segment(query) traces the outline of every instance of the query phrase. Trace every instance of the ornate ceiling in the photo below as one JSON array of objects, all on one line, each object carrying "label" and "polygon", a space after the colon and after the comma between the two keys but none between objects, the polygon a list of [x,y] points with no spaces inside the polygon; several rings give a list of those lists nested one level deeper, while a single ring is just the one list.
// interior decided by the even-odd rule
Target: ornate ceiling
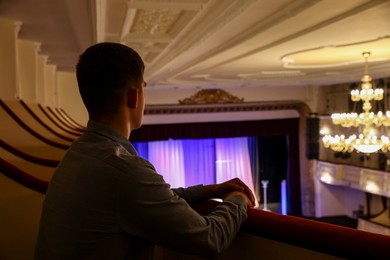
[{"label": "ornate ceiling", "polygon": [[390,1],[384,0],[272,0],[66,0],[1,0],[0,5],[0,16],[21,21],[22,25],[19,37],[34,40],[41,43],[41,53],[49,56],[50,62],[57,65],[59,70],[73,70],[78,56],[86,47],[94,42],[107,41],[121,42],[134,48],[141,54],[147,66],[145,76],[149,87],[163,89],[181,88],[250,87],[302,86],[311,85],[326,85],[345,82],[359,81],[363,72],[363,60],[361,53],[365,51],[371,51],[369,62],[369,73],[373,78],[390,77]]}]

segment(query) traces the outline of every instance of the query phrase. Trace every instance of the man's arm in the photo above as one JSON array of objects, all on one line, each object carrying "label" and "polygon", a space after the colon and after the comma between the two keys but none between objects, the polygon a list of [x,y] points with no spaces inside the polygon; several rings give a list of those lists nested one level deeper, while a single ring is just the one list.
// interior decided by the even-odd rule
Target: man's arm
[{"label": "man's arm", "polygon": [[193,186],[186,188],[173,188],[172,191],[176,194],[181,198],[182,198],[189,203],[193,203],[207,200],[208,199],[206,191],[205,186],[201,185],[195,185],[197,186]]},{"label": "man's arm", "polygon": [[[214,198],[224,199],[227,195],[236,191],[246,194],[247,204],[251,207],[255,205],[255,199],[253,194],[249,187],[238,178],[235,178],[220,184],[206,185],[207,186],[199,185],[193,186],[186,188],[182,188],[172,189],[178,196],[184,199],[189,203],[192,203],[206,200]],[[237,195],[243,195],[238,193],[237,193]]]},{"label": "man's arm", "polygon": [[170,189],[170,186],[164,181],[162,177],[155,172],[153,168],[145,167],[139,167],[138,169],[122,181],[119,190],[118,199],[121,203],[118,206],[121,226],[126,233],[140,238],[170,249],[204,257],[214,257],[231,243],[235,237],[243,222],[247,216],[247,202],[244,195],[233,193],[226,196],[224,201],[212,212],[206,216],[201,216],[189,206],[187,202]]}]

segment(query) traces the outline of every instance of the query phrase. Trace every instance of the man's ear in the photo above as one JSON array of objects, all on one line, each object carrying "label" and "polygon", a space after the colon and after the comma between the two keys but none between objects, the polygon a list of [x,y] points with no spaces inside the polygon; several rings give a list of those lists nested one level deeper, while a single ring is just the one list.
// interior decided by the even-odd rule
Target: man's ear
[{"label": "man's ear", "polygon": [[130,108],[137,108],[138,104],[138,93],[137,89],[130,89],[127,93],[127,106]]}]

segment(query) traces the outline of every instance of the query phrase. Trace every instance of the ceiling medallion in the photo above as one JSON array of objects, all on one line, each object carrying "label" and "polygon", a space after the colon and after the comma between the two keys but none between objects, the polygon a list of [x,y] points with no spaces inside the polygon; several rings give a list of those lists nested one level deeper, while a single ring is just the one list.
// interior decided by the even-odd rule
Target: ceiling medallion
[{"label": "ceiling medallion", "polygon": [[225,91],[220,89],[204,89],[206,90],[201,90],[189,97],[182,100],[179,100],[179,104],[185,105],[206,104],[217,104],[238,103],[243,103],[245,99],[236,97]]}]

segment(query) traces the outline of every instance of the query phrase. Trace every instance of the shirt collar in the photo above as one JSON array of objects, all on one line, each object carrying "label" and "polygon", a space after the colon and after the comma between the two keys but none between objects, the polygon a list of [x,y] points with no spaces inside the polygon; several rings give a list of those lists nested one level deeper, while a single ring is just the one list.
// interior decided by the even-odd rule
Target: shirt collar
[{"label": "shirt collar", "polygon": [[87,124],[87,132],[92,132],[106,137],[120,144],[121,145],[133,155],[137,155],[137,153],[135,149],[128,139],[127,140],[124,136],[114,129],[104,124],[97,121],[91,120],[89,120]]}]

